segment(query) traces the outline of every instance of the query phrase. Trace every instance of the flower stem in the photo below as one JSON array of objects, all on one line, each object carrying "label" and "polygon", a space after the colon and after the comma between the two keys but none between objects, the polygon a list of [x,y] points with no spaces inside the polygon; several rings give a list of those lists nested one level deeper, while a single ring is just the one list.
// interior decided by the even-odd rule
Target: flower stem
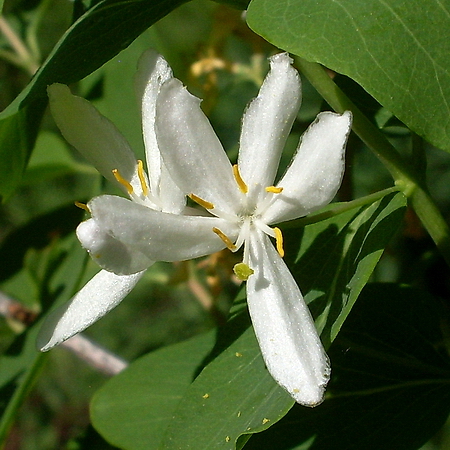
[{"label": "flower stem", "polygon": [[302,72],[320,94],[336,112],[341,113],[349,109],[353,114],[353,124],[352,129],[359,137],[374,153],[389,171],[399,189],[407,196],[411,205],[449,266],[450,266],[450,230],[442,215],[428,192],[421,175],[397,151],[378,128],[370,122],[367,118],[345,94],[338,87],[320,64],[309,62],[301,58],[296,58],[296,63]]}]

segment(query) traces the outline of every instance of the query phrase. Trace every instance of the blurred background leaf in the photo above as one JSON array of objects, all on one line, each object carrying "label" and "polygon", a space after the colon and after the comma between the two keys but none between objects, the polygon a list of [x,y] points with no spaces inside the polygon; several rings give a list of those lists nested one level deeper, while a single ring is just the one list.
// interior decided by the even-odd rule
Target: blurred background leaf
[{"label": "blurred background leaf", "polygon": [[151,1],[135,0],[125,3],[112,0],[103,0],[91,8],[74,23],[61,39],[25,89],[21,93],[0,115],[0,172],[10,174],[0,180],[0,196],[9,197],[18,184],[33,148],[38,128],[46,103],[46,87],[55,82],[71,84],[87,76],[129,45],[133,40],[154,23],[186,0],[155,0]]}]

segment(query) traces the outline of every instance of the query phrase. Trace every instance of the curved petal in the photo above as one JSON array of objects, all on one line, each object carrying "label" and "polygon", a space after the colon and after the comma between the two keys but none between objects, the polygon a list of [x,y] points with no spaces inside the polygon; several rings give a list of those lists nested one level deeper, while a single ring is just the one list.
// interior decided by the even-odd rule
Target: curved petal
[{"label": "curved petal", "polygon": [[281,53],[270,58],[270,71],[266,77],[258,95],[249,105],[244,114],[240,142],[240,148],[238,162],[241,175],[249,187],[258,183],[264,187],[273,185],[281,154],[301,103],[301,82],[297,71],[291,66],[292,60],[287,53]]},{"label": "curved petal", "polygon": [[263,214],[262,220],[268,223],[275,223],[289,220],[304,216],[328,204],[334,197],[341,183],[344,170],[345,145],[351,128],[352,117],[349,111],[341,115],[329,112],[319,113],[316,120],[308,129],[302,137],[298,150],[285,174],[277,185],[284,188],[282,193],[276,195],[272,203]]},{"label": "curved petal", "polygon": [[102,270],[93,277],[71,300],[52,311],[45,319],[39,332],[37,339],[37,346],[42,351],[47,351],[85,329],[98,320],[119,304],[137,283],[142,276],[144,272],[140,272],[132,275],[121,276]]},{"label": "curved petal", "polygon": [[267,236],[258,230],[251,234],[249,250],[250,266],[255,272],[247,280],[247,301],[254,328],[267,368],[275,380],[299,403],[306,406],[315,406],[322,401],[326,385],[330,376],[329,361],[316,330],[313,320],[296,283],[284,262],[278,254]]},{"label": "curved petal", "polygon": [[100,227],[96,220],[92,218],[81,223],[77,228],[77,236],[84,248],[86,248],[94,261],[102,268],[119,275],[130,275],[144,270],[155,263],[137,249],[115,239]]},{"label": "curved petal", "polygon": [[207,118],[200,109],[200,100],[189,93],[177,79],[172,79],[163,84],[157,101],[156,130],[158,142],[163,160],[171,176],[182,190],[187,194],[194,194],[206,201],[213,203],[216,209],[229,213],[235,213],[239,207],[239,193],[237,184],[233,176],[231,164]]},{"label": "curved petal", "polygon": [[[93,218],[102,230],[126,245],[141,252],[150,259],[157,261],[178,261],[190,259],[213,253],[224,248],[226,244],[212,231],[216,226],[234,242],[238,233],[238,225],[215,217],[178,215],[160,212],[134,203],[124,198],[104,195],[91,200],[88,205]],[[82,242],[84,246],[87,242]]]},{"label": "curved petal", "polygon": [[172,70],[164,58],[153,50],[147,50],[142,55],[138,64],[138,69],[135,79],[135,87],[137,96],[141,101],[142,125],[150,187],[152,194],[161,200],[162,210],[166,212],[179,213],[182,211],[185,205],[185,198],[184,194],[172,180],[162,162],[156,138],[155,126],[156,106],[156,102],[162,84],[173,77]]},{"label": "curved petal", "polygon": [[118,184],[112,173],[112,169],[118,169],[123,178],[127,180],[132,180],[136,172],[136,159],[126,140],[114,124],[102,115],[98,111],[91,103],[80,97],[71,94],[70,89],[64,84],[52,84],[47,88],[50,108],[52,115],[64,138],[73,146],[106,178],[112,182]]}]

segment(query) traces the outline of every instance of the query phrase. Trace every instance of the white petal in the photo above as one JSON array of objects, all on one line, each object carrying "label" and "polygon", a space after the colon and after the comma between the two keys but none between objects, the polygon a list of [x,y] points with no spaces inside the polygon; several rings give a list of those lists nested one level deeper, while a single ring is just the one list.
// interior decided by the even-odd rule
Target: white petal
[{"label": "white petal", "polygon": [[179,80],[173,79],[163,84],[157,103],[156,128],[158,142],[163,160],[172,177],[183,191],[187,194],[193,193],[204,200],[213,203],[217,209],[230,213],[235,213],[239,205],[239,191],[233,176],[231,164],[208,120],[201,110],[199,99],[193,96],[184,88]]},{"label": "white petal", "polygon": [[171,179],[162,163],[161,157],[156,138],[155,126],[156,104],[156,100],[162,84],[173,77],[172,70],[164,58],[153,50],[148,50],[142,54],[138,64],[138,70],[135,79],[135,85],[137,96],[141,101],[142,125],[150,187],[152,194],[160,199],[162,206],[162,210],[166,212],[179,213],[182,211],[185,205],[185,197],[183,193]]},{"label": "white petal", "polygon": [[289,168],[277,185],[284,188],[281,194],[277,194],[273,202],[263,214],[262,220],[268,223],[275,223],[293,219],[304,216],[328,204],[334,197],[341,183],[344,170],[344,163],[345,147],[348,135],[350,131],[352,118],[351,113],[347,112],[342,115],[329,112],[319,113],[316,120],[308,129],[302,137],[299,148]]},{"label": "white petal", "polygon": [[284,262],[278,254],[267,236],[258,230],[251,234],[249,251],[250,267],[256,272],[247,280],[247,301],[254,328],[267,368],[275,380],[299,403],[306,406],[315,406],[322,401],[326,385],[330,376],[329,361],[316,330],[313,320],[296,283]]},{"label": "white petal", "polygon": [[160,212],[134,203],[124,198],[104,195],[91,200],[88,205],[93,218],[102,230],[124,244],[141,252],[149,258],[155,261],[177,261],[190,259],[209,254],[223,249],[225,245],[221,239],[212,231],[214,227],[218,228],[233,241],[236,239],[238,231],[237,225],[215,217],[178,215]]},{"label": "white petal", "polygon": [[119,304],[137,283],[142,276],[144,272],[140,272],[132,275],[125,276],[121,276],[102,270],[93,277],[71,300],[52,311],[45,319],[37,338],[37,347],[42,351],[47,351],[85,329],[98,320]]},{"label": "white petal", "polygon": [[142,253],[136,248],[127,245],[115,239],[109,234],[92,218],[81,223],[77,228],[77,236],[84,248],[86,248],[93,260],[103,268],[118,275],[130,275],[144,270],[155,263]]},{"label": "white petal", "polygon": [[244,115],[243,120],[238,163],[242,178],[250,187],[254,184],[259,183],[264,187],[273,185],[281,154],[301,103],[301,87],[300,78],[297,71],[291,66],[292,60],[287,53],[274,55],[270,60],[271,69],[266,77],[258,95],[249,105]]},{"label": "white petal", "polygon": [[72,95],[68,87],[61,84],[53,84],[47,88],[51,113],[56,123],[65,139],[79,151],[104,177],[117,184],[112,172],[113,169],[118,169],[121,175],[127,180],[131,180],[136,172],[136,159],[126,140],[114,124],[102,115],[98,111],[93,105],[83,98]]}]

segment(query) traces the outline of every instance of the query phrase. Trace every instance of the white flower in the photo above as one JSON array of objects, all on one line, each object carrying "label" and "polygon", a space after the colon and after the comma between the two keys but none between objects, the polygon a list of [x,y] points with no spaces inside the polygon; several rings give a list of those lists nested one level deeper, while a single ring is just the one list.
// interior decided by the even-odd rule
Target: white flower
[{"label": "white flower", "polygon": [[[226,247],[235,252],[244,245],[243,262],[234,267],[236,274],[247,281],[247,300],[255,332],[267,367],[273,377],[297,402],[311,407],[321,402],[330,374],[329,362],[316,331],[313,320],[296,283],[282,259],[283,247],[281,231],[271,225],[304,216],[322,207],[332,200],[340,184],[344,168],[344,150],[351,123],[351,114],[321,113],[303,136],[299,147],[285,175],[274,185],[279,159],[300,104],[300,80],[287,53],[271,57],[271,68],[257,98],[252,101],[244,114],[238,163],[232,166],[209,122],[200,109],[199,100],[191,95],[177,79],[169,79],[161,86],[156,108],[156,134],[164,165],[183,192],[209,212],[204,216],[186,216],[159,212],[119,197],[105,196],[94,198],[88,205],[97,235],[117,241],[152,260],[171,261],[185,260],[209,254]],[[100,262],[106,269],[115,271],[115,260],[104,257]],[[92,239],[79,233],[83,245],[90,249]],[[275,238],[276,250],[269,239]]]},{"label": "white flower", "polygon": [[[185,208],[185,196],[173,182],[162,162],[156,139],[155,128],[155,103],[162,83],[172,77],[172,71],[164,59],[152,51],[147,51],[141,56],[135,81],[137,97],[141,100],[142,124],[149,177],[145,172],[142,161],[137,161],[126,140],[114,125],[97,111],[89,102],[72,94],[67,86],[59,84],[49,85],[48,92],[51,112],[64,137],[71,144],[109,180],[119,185],[135,204],[149,208],[176,214],[180,213]],[[105,260],[109,270],[102,270],[89,281],[70,301],[56,309],[47,316],[38,336],[37,345],[40,350],[46,351],[88,327],[120,303],[136,284],[148,267],[153,264],[153,260],[99,229],[94,220],[90,219],[81,224],[76,231],[82,242],[89,241],[88,249],[94,260],[100,263]]]}]

